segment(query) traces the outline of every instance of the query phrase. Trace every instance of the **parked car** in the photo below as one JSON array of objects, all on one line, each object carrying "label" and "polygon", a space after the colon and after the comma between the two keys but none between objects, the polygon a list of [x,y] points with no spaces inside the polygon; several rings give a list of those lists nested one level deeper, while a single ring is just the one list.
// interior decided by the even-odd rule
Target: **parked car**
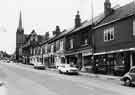
[{"label": "parked car", "polygon": [[58,67],[59,73],[74,74],[78,74],[79,73],[77,68],[73,65],[69,64],[64,64]]},{"label": "parked car", "polygon": [[132,84],[134,84],[135,86],[135,66],[131,67],[132,68],[128,71],[130,72],[128,72],[120,79],[123,83],[124,81],[124,85],[129,86]]},{"label": "parked car", "polygon": [[7,63],[10,63],[10,60],[7,60]]},{"label": "parked car", "polygon": [[35,62],[34,64],[34,68],[37,69],[45,69],[45,65],[40,62]]},{"label": "parked car", "polygon": [[57,68],[63,65],[64,64],[59,63],[61,64],[56,64],[56,68]]}]

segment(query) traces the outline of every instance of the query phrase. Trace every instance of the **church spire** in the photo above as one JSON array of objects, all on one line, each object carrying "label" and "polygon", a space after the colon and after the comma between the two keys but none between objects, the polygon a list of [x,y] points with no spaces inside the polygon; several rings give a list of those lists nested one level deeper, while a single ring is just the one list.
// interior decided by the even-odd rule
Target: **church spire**
[{"label": "church spire", "polygon": [[20,29],[21,31],[22,27],[22,15],[20,10],[20,12],[19,23],[18,29]]}]

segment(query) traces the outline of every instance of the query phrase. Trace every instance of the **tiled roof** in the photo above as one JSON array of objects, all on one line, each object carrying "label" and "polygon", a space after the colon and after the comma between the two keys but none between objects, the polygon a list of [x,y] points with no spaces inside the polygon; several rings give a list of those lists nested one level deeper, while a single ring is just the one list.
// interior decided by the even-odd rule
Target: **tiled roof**
[{"label": "tiled roof", "polygon": [[50,42],[58,39],[64,36],[68,33],[72,31],[74,28],[71,28],[62,32],[57,36],[55,36],[44,42],[41,44],[48,42],[49,41]]},{"label": "tiled roof", "polygon": [[57,39],[64,36],[65,35],[70,32],[73,31],[74,28],[69,28],[71,29],[66,30],[54,38],[55,39]]},{"label": "tiled roof", "polygon": [[88,21],[87,20],[83,22],[81,26],[73,30],[71,33],[77,32],[78,31],[89,26],[93,24],[95,25],[99,23],[100,21],[104,19],[104,17],[105,17],[103,13],[101,13],[101,14]]},{"label": "tiled roof", "polygon": [[114,9],[113,13],[108,16],[102,21],[100,23],[98,26],[101,26],[107,24],[111,22],[116,21],[121,19],[132,15],[135,14],[135,2],[131,2],[131,3],[125,5],[119,8],[115,9]]},{"label": "tiled roof", "polygon": [[61,37],[65,36],[66,34],[70,34],[71,32],[71,34],[78,31],[79,30],[89,26],[92,25],[92,22],[95,24],[99,23],[104,17],[104,14],[103,13],[93,18],[93,22],[92,20],[88,21],[84,21],[80,27],[76,28],[73,27],[67,30],[66,30],[58,35],[58,36],[53,37],[49,39],[42,42],[41,44],[44,44],[49,41],[50,42],[54,40],[56,40],[60,38]]}]

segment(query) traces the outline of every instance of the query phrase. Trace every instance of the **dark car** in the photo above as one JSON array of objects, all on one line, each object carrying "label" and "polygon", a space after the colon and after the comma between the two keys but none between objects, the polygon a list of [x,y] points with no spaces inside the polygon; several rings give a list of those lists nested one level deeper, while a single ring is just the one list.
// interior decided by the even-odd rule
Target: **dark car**
[{"label": "dark car", "polygon": [[129,86],[132,84],[135,85],[135,66],[134,66],[129,70],[130,71],[126,73],[120,80],[125,83],[124,84],[124,85]]},{"label": "dark car", "polygon": [[35,62],[34,64],[34,68],[37,69],[46,69],[44,64],[43,64],[40,62]]}]

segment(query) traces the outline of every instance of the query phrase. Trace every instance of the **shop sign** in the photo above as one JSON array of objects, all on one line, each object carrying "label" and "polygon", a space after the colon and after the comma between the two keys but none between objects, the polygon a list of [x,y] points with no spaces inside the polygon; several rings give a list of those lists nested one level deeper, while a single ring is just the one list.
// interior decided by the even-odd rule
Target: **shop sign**
[{"label": "shop sign", "polygon": [[92,52],[88,51],[89,52],[84,52],[83,51],[82,56],[87,56],[92,55]]}]

